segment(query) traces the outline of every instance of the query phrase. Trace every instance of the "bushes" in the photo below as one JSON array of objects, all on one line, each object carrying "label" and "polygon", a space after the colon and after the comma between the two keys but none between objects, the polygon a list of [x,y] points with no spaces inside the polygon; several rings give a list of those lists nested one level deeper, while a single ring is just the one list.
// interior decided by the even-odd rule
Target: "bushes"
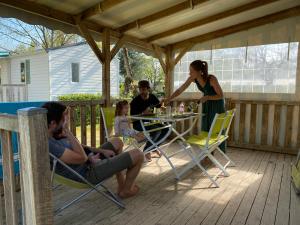
[{"label": "bushes", "polygon": [[[58,97],[58,100],[61,101],[84,101],[95,100],[99,100],[101,99],[101,95],[99,94],[69,94],[67,95],[63,95]],[[80,107],[75,107],[75,116],[76,126],[80,126]],[[90,125],[91,119],[91,107],[86,107],[86,125]],[[96,105],[96,123],[99,124],[100,122],[100,106],[98,105]]]},{"label": "bushes", "polygon": [[81,93],[83,94],[71,94],[59,96],[58,99],[60,101],[82,101],[95,100],[99,100],[101,99],[101,95],[99,94],[85,94]]}]

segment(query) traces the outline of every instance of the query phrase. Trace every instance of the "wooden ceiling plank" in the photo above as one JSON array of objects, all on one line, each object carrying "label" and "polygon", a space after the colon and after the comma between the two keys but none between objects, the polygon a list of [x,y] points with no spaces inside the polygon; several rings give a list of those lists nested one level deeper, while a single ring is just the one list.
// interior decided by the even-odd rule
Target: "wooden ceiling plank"
[{"label": "wooden ceiling plank", "polygon": [[101,2],[100,2],[85,10],[81,13],[82,20],[84,20],[89,19],[89,18],[106,11],[128,0],[105,0]]},{"label": "wooden ceiling plank", "polygon": [[[134,21],[124,25],[117,29],[120,32],[125,32],[138,26],[140,27],[141,26],[154,21],[179,12],[191,8],[190,4],[190,0],[188,0],[183,2],[163,10],[153,14],[138,19]],[[194,7],[208,1],[210,0],[193,0],[193,5]]]},{"label": "wooden ceiling plank", "polygon": [[[25,0],[21,1],[15,0],[0,0],[0,5],[5,5],[5,6],[13,8],[46,18],[52,20],[76,27],[77,27],[76,21],[74,19],[74,15],[69,14],[62,11],[53,9],[49,7],[33,2]],[[145,51],[146,52],[153,52],[151,44],[137,38],[133,37],[129,35],[126,35],[126,43],[132,47],[136,47]],[[98,34],[102,35],[103,29],[107,28],[107,27],[97,24],[86,21],[84,23],[87,29]],[[115,31],[111,31],[110,33],[113,38],[112,42],[113,41],[118,40],[123,34],[119,32]]]},{"label": "wooden ceiling plank", "polygon": [[185,47],[190,44],[194,43],[195,44],[200,43],[211,40],[228,35],[246,30],[256,27],[271,23],[288,18],[300,15],[300,6],[297,6],[292,8],[275,13],[258,18],[248,21],[235,25],[225,28],[218,30],[205,34],[190,38],[177,42],[173,44],[174,49],[179,49]]},{"label": "wooden ceiling plank", "polygon": [[251,2],[241,6],[222,12],[190,23],[171,29],[158,34],[152,36],[146,39],[147,42],[152,42],[159,39],[179,33],[188,30],[214,22],[237,14],[260,7],[265,5],[279,1],[280,0],[256,0],[258,1]]}]

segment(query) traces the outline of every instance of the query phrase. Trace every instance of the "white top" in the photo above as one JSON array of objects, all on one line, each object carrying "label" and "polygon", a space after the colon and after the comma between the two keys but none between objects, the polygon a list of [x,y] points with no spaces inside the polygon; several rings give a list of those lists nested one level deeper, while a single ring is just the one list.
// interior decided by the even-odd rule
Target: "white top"
[{"label": "white top", "polygon": [[114,125],[115,135],[120,136],[134,136],[139,132],[131,128],[131,123],[128,117],[124,116],[116,116]]}]

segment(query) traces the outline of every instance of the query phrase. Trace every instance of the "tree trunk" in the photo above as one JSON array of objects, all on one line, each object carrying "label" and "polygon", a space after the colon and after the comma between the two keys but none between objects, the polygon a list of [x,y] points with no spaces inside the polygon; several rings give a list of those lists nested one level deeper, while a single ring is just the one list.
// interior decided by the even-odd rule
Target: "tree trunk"
[{"label": "tree trunk", "polygon": [[133,80],[133,75],[130,64],[129,60],[128,49],[124,47],[122,53],[123,53],[124,61],[124,65],[126,72],[125,81],[124,85],[125,83],[125,89],[124,87],[125,94],[128,94],[130,90]]}]

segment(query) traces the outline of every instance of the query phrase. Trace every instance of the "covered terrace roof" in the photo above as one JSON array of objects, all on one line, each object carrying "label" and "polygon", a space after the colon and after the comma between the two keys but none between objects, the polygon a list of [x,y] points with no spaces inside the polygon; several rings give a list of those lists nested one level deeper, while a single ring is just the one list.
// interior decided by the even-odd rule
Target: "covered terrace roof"
[{"label": "covered terrace roof", "polygon": [[[140,0],[63,0],[26,0],[22,1],[14,0],[0,0],[0,16],[5,17],[14,17],[31,24],[39,24],[54,29],[60,29],[67,33],[76,33],[80,34],[76,25],[79,23],[85,24],[95,38],[100,38],[104,28],[109,28],[111,37],[116,40],[123,36],[127,45],[146,52],[153,52],[153,43],[161,47],[164,52],[164,47],[172,45],[176,50],[186,46],[207,41],[260,26],[295,17],[300,16],[300,0],[294,0],[183,0],[150,0],[146,1]],[[296,37],[289,37],[293,39]]]}]

